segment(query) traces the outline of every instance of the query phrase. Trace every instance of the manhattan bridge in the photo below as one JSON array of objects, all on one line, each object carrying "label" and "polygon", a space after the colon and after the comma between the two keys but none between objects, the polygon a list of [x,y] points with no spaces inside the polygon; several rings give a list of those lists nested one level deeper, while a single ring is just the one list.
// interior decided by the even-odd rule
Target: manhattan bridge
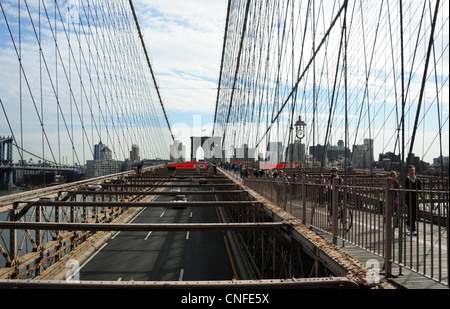
[{"label": "manhattan bridge", "polygon": [[[449,2],[440,0],[411,1],[393,0],[368,1],[328,0],[228,0],[224,8],[223,41],[213,104],[214,123],[209,136],[192,136],[190,141],[179,141],[172,126],[175,115],[164,100],[170,93],[150,55],[154,45],[144,37],[140,6],[131,0],[30,1],[26,0],[0,0],[0,186],[10,194],[0,196],[0,288],[193,288],[397,288],[448,288],[449,126]],[[405,188],[410,165],[414,165],[422,186],[413,190]],[[328,178],[333,166],[338,168],[345,184]],[[46,174],[64,175],[64,181],[46,180]],[[391,172],[396,171],[399,186],[392,186]],[[409,232],[413,214],[418,235]],[[419,196],[414,206],[406,203],[411,196]],[[196,150],[200,148],[205,157],[197,158]]]}]

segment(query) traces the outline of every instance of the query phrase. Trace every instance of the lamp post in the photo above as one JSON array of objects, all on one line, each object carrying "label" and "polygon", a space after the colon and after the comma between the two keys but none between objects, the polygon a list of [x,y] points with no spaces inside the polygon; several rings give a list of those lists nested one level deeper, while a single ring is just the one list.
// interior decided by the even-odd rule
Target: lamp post
[{"label": "lamp post", "polygon": [[302,140],[305,136],[305,131],[306,124],[305,122],[301,120],[300,114],[298,120],[294,125],[296,129],[296,136],[299,141],[300,145],[299,150],[299,173],[302,180],[301,188],[302,188],[301,192],[302,196],[302,223],[306,225],[306,191],[305,178],[303,177],[303,173],[301,173],[301,169],[300,165],[302,164]]},{"label": "lamp post", "polygon": [[296,134],[297,140],[298,138],[300,142],[299,155],[299,164],[302,164],[302,146],[301,142],[302,140],[305,136],[305,128],[307,124],[301,119],[301,116],[299,116],[299,118],[295,123],[294,125],[296,129]]}]

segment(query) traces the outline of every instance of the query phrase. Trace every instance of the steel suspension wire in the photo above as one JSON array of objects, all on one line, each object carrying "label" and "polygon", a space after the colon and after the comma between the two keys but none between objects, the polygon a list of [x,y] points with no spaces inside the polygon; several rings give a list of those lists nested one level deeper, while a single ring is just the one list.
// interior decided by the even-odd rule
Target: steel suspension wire
[{"label": "steel suspension wire", "polygon": [[147,53],[147,50],[145,46],[143,37],[140,29],[138,20],[135,11],[132,1],[133,0],[129,0],[129,3],[131,8],[138,32],[140,40],[142,44],[147,63],[151,73],[154,84],[161,106],[167,124],[173,141],[175,141],[173,134],[170,128],[170,124],[168,119],[166,113],[162,100],[153,70],[150,61],[149,57]]},{"label": "steel suspension wire", "polygon": [[[304,151],[309,161],[318,162],[324,167],[327,163],[371,169],[379,154],[393,151],[403,157],[411,157],[416,153],[429,156],[426,161],[431,162],[430,153],[436,149],[448,156],[448,147],[434,141],[448,137],[448,127],[443,126],[441,106],[448,106],[448,99],[443,99],[448,90],[448,72],[444,69],[448,56],[448,38],[444,38],[449,29],[449,19],[444,15],[449,6],[448,1],[409,2],[388,0],[380,2],[358,0],[348,1],[329,0],[315,1],[241,1],[230,2],[221,63],[220,84],[217,96],[215,119],[215,135],[222,137],[227,159],[233,156],[233,149],[240,148],[244,144],[260,153],[267,152],[270,143],[277,143],[286,150],[294,141],[293,125],[299,114],[307,124]],[[331,151],[346,149],[342,161],[326,162]],[[414,143],[420,127],[422,131],[421,143]],[[281,161],[285,161],[288,153],[282,153]],[[433,158],[441,156],[436,150]],[[342,140],[344,146],[336,146]]]},{"label": "steel suspension wire", "polygon": [[[159,91],[142,38],[131,1],[119,0],[105,2],[97,0],[77,1],[54,1],[51,5],[46,1],[36,1],[18,0],[14,2],[0,0],[0,6],[2,13],[0,21],[1,79],[0,92],[2,107],[0,118],[0,135],[12,134],[17,150],[24,163],[24,153],[33,154],[39,160],[56,164],[84,165],[87,160],[93,160],[94,146],[101,141],[109,146],[114,160],[123,160],[128,157],[132,144],[139,144],[142,158],[166,158],[168,151],[167,134],[171,134]],[[154,84],[148,82],[150,76]],[[160,106],[155,103],[159,98]]]},{"label": "steel suspension wire", "polygon": [[[413,133],[411,141],[409,153],[413,153],[415,138],[416,134],[418,125],[419,117],[423,101],[423,97],[428,73],[429,62],[433,46],[435,27],[436,29],[436,22],[439,10],[439,6],[440,0],[436,1],[434,14],[432,20],[430,37],[428,47],[426,54],[424,73],[422,79],[420,94],[416,115],[413,128]],[[407,166],[410,161],[412,157],[408,157]]]}]

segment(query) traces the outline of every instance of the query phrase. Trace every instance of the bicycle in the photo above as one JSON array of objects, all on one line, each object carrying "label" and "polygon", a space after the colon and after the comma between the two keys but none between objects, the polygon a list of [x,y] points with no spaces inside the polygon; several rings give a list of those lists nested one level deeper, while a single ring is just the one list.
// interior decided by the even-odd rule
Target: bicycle
[{"label": "bicycle", "polygon": [[[344,207],[343,202],[340,198],[338,206],[338,219],[341,223],[344,230],[347,232],[351,229],[353,222],[353,216],[352,211],[348,206]],[[332,211],[332,206],[329,206],[327,217],[329,225],[332,226],[333,224]]]}]

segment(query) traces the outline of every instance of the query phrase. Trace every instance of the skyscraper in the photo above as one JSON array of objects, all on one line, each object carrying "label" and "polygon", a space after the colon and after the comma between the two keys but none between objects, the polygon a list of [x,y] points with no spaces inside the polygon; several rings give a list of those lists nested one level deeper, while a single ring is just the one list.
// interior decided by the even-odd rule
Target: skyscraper
[{"label": "skyscraper", "polygon": [[139,148],[139,146],[135,144],[134,145],[133,143],[132,148],[130,152],[130,157],[131,161],[140,161]]}]

